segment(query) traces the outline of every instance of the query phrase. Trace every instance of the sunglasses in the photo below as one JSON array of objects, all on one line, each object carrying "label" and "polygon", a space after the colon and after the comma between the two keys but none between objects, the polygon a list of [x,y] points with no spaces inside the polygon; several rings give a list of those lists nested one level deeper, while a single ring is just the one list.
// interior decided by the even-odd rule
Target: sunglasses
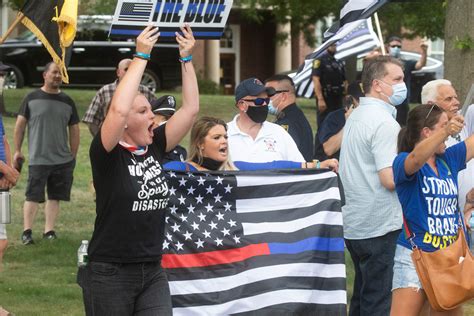
[{"label": "sunglasses", "polygon": [[390,45],[391,48],[401,48],[401,45]]},{"label": "sunglasses", "polygon": [[268,88],[267,89],[267,94],[271,97],[275,96],[277,94],[283,93],[285,92],[289,92],[289,90],[275,90],[274,88],[270,87]]},{"label": "sunglasses", "polygon": [[426,126],[426,122],[429,116],[432,112],[435,106],[439,108],[439,106],[435,103],[433,103],[431,107],[424,120],[424,124],[422,125]]},{"label": "sunglasses", "polygon": [[266,104],[268,105],[270,101],[270,98],[257,98],[252,100],[248,99],[241,99],[244,101],[248,102],[252,102],[256,105],[259,106],[263,106],[261,105]]}]

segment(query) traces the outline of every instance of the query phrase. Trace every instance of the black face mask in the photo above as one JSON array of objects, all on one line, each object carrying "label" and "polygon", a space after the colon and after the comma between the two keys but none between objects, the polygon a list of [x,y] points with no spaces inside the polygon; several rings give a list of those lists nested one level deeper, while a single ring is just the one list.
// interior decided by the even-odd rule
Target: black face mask
[{"label": "black face mask", "polygon": [[246,112],[250,119],[256,123],[263,123],[266,119],[268,115],[268,108],[267,104],[262,106],[249,106]]},{"label": "black face mask", "polygon": [[[206,169],[214,171],[218,170],[221,166],[222,166],[223,162],[212,159],[207,157],[203,157],[202,159],[202,163],[199,165]],[[198,158],[196,156],[192,161],[197,164],[199,164]]]}]

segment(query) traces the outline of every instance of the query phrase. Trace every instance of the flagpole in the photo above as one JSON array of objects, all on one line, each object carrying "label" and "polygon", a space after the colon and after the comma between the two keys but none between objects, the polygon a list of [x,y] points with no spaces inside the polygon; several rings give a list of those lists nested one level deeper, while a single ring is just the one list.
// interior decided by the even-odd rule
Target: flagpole
[{"label": "flagpole", "polygon": [[16,18],[10,26],[6,32],[0,39],[0,44],[3,44],[4,42],[7,38],[12,32],[15,27],[19,24],[24,17],[24,14],[21,12],[19,12]]},{"label": "flagpole", "polygon": [[375,11],[374,16],[375,22],[378,35],[380,43],[381,43],[381,47],[382,55],[386,55],[386,52],[383,38],[380,26],[379,18],[378,17],[378,13],[376,12]]}]

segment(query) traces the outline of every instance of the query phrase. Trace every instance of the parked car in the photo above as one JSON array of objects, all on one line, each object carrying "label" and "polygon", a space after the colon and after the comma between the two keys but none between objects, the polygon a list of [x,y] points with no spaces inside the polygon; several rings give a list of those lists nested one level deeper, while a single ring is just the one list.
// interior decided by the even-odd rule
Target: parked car
[{"label": "parked car", "polygon": [[[79,16],[77,32],[72,49],[70,62],[68,68],[70,86],[79,87],[99,87],[116,79],[115,70],[118,63],[122,58],[131,58],[135,50],[135,44],[132,39],[119,41],[109,39],[108,34],[112,18],[111,16]],[[6,78],[5,83],[7,88],[20,88],[24,86],[37,86],[43,84],[42,72],[45,66],[51,59],[50,55],[33,33],[27,30],[18,37],[8,40],[0,46],[0,60],[12,68]],[[162,89],[171,89],[181,84],[181,78],[178,47],[177,43],[158,43],[152,53],[152,57],[143,76],[142,83],[154,91]]]}]

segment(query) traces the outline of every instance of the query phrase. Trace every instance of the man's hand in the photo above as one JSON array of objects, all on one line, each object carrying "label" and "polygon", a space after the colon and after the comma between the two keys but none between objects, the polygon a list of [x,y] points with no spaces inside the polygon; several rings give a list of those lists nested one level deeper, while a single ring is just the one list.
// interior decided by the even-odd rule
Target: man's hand
[{"label": "man's hand", "polygon": [[5,165],[3,171],[4,178],[13,186],[16,185],[17,182],[20,174],[19,173],[17,170],[9,166]]},{"label": "man's hand", "polygon": [[428,47],[427,43],[423,41],[420,45],[420,50],[421,48],[422,52],[427,52]]},{"label": "man's hand", "polygon": [[318,109],[320,113],[322,113],[326,111],[327,110],[327,106],[325,100],[323,99],[318,99]]},{"label": "man's hand", "polygon": [[15,169],[19,170],[22,168],[18,165],[18,161],[22,160],[23,161],[25,160],[24,156],[21,152],[17,151],[16,151],[13,156],[13,164]]}]

